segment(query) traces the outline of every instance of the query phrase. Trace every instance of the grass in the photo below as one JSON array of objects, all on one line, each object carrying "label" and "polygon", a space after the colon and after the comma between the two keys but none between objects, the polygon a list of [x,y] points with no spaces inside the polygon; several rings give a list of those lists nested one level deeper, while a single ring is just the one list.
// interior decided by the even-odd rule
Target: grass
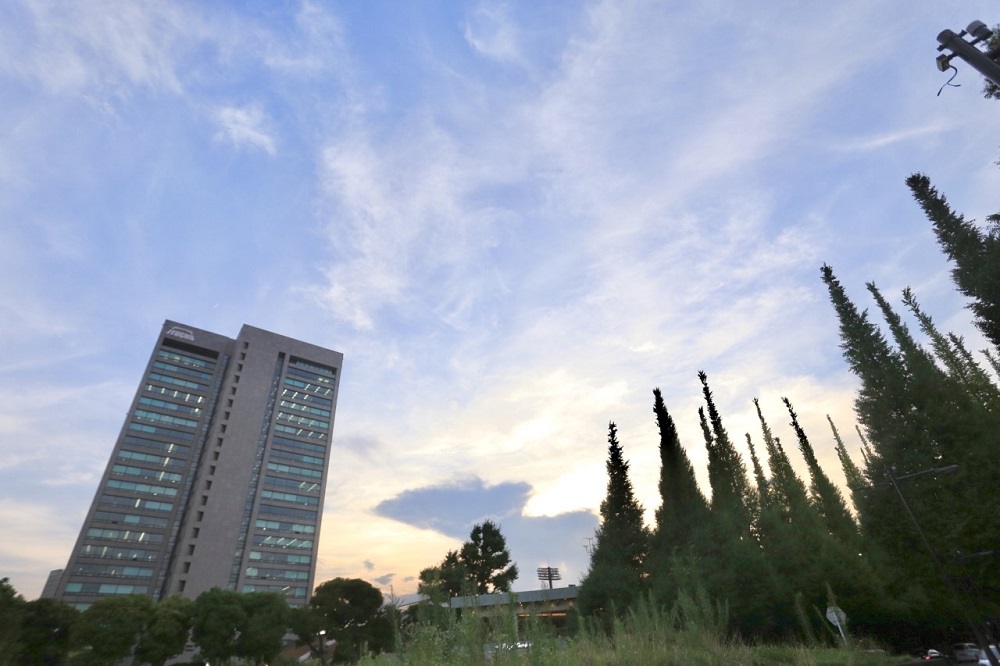
[{"label": "grass", "polygon": [[648,606],[641,606],[607,627],[582,620],[573,636],[557,636],[550,628],[537,622],[519,623],[512,611],[488,616],[468,614],[443,626],[419,625],[404,631],[399,652],[362,659],[363,666],[405,665],[410,666],[524,665],[537,666],[759,666],[886,666],[906,662],[904,658],[890,656],[881,651],[857,648],[811,647],[799,645],[750,646],[728,636],[724,628],[728,620],[725,608],[712,607],[702,599],[685,598],[670,612],[660,612]]}]

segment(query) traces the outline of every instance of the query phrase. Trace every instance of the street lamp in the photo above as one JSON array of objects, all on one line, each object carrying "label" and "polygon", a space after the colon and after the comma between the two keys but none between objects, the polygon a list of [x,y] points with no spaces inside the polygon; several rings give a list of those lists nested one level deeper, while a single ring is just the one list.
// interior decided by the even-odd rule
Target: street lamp
[{"label": "street lamp", "polygon": [[895,465],[886,467],[886,474],[892,486],[895,490],[908,516],[916,529],[936,568],[945,585],[961,612],[964,619],[973,633],[979,646],[983,649],[991,666],[1000,666],[989,645],[978,624],[972,619],[950,577],[946,572],[942,563],[912,511],[900,487],[897,482],[927,475],[935,475],[955,473],[959,468],[958,464],[916,472],[899,477],[895,476]]}]

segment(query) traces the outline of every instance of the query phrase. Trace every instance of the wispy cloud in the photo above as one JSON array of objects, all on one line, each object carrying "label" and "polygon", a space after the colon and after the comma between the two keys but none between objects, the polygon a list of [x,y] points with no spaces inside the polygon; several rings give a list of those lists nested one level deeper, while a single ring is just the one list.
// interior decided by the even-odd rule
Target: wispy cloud
[{"label": "wispy cloud", "polygon": [[511,64],[522,64],[523,60],[519,40],[517,25],[511,18],[512,9],[504,3],[491,2],[480,4],[469,13],[464,28],[465,39],[478,53],[501,62]]},{"label": "wispy cloud", "polygon": [[272,123],[260,106],[253,105],[245,107],[223,107],[215,111],[215,118],[221,129],[216,135],[217,140],[229,143],[235,147],[240,148],[244,146],[262,150],[272,156],[277,152],[276,141],[270,128]]}]

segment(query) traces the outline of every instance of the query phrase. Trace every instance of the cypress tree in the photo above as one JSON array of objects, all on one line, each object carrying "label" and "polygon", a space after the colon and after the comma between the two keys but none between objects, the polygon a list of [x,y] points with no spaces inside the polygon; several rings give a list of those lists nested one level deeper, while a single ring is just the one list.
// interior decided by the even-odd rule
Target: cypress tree
[{"label": "cypress tree", "polygon": [[975,323],[995,348],[1000,348],[1000,225],[995,215],[991,217],[992,226],[988,231],[984,231],[951,209],[945,197],[934,188],[925,174],[915,173],[906,180],[914,197],[931,222],[939,243],[946,256],[953,262],[952,277],[959,291],[973,301],[969,306],[975,317]]},{"label": "cypress tree", "polygon": [[827,414],[827,420],[831,428],[835,441],[835,448],[843,470],[848,487],[851,491],[852,495],[852,501],[857,507],[856,493],[860,491],[865,484],[865,480],[861,471],[850,456],[840,435],[831,417]]},{"label": "cypress tree", "polygon": [[609,422],[607,471],[608,477],[606,496],[600,506],[601,525],[596,532],[595,544],[591,552],[589,568],[580,590],[578,601],[580,612],[585,615],[598,615],[609,621],[613,615],[622,616],[646,591],[644,568],[649,548],[649,534],[643,523],[643,509],[636,498],[628,476],[629,464],[617,439],[616,424]]},{"label": "cypress tree", "polygon": [[728,601],[734,625],[744,636],[771,636],[777,627],[780,586],[757,540],[753,508],[759,502],[749,482],[745,465],[729,437],[716,406],[704,372],[698,372],[707,406],[698,412],[708,451],[709,478],[712,489],[710,515],[699,546],[706,586],[711,596]]},{"label": "cypress tree", "polygon": [[829,532],[844,543],[854,543],[858,537],[857,527],[838,488],[830,480],[820,466],[812,446],[799,422],[789,399],[785,396],[782,400],[791,416],[791,424],[798,438],[800,452],[805,460],[811,476],[811,491],[814,504]]},{"label": "cypress tree", "polygon": [[674,565],[676,556],[690,556],[696,532],[708,517],[708,504],[698,487],[692,464],[680,442],[674,421],[667,410],[659,387],[653,390],[654,396],[654,411],[659,432],[660,476],[659,482],[660,504],[655,514],[655,525],[651,540],[648,571],[651,588],[655,598],[665,606],[674,604],[678,588],[677,571]]},{"label": "cypress tree", "polygon": [[708,385],[706,373],[699,371],[698,375],[702,385],[711,432],[707,430],[704,411],[699,412],[708,447],[708,470],[712,493],[712,511],[718,515],[726,515],[742,537],[749,537],[752,518],[751,507],[754,501],[745,465],[729,437],[715,404],[712,393]]}]

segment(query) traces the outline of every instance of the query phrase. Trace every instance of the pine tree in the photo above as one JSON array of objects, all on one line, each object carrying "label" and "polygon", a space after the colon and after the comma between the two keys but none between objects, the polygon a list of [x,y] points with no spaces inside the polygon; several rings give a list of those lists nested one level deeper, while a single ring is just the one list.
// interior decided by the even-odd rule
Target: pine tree
[{"label": "pine tree", "polygon": [[654,409],[659,432],[660,473],[659,488],[661,502],[655,513],[655,527],[651,537],[648,567],[650,584],[654,597],[666,606],[671,606],[676,599],[678,586],[674,557],[690,555],[696,532],[708,517],[708,504],[698,487],[693,467],[680,441],[674,421],[667,410],[659,388],[654,388]]},{"label": "pine tree", "polygon": [[509,592],[513,582],[518,576],[518,567],[511,563],[511,557],[500,527],[487,519],[484,523],[475,525],[470,534],[469,540],[463,544],[459,557],[474,591],[478,594],[501,592]]},{"label": "pine tree", "polygon": [[851,491],[852,495],[852,501],[857,507],[857,500],[856,495],[866,483],[863,475],[860,469],[854,462],[850,456],[842,439],[831,417],[827,414],[827,419],[832,431],[835,441],[835,448],[843,470],[848,487]]},{"label": "pine tree", "polygon": [[644,567],[649,549],[649,534],[643,523],[643,509],[636,498],[628,476],[629,464],[624,458],[623,451],[617,439],[617,429],[613,421],[609,425],[607,470],[608,476],[606,496],[600,506],[601,525],[596,532],[595,543],[590,555],[589,569],[579,591],[578,608],[583,615],[599,615],[609,622],[611,617],[624,615],[633,604],[646,593]]},{"label": "pine tree", "polygon": [[751,507],[755,502],[744,463],[729,437],[716,407],[712,393],[708,385],[706,373],[699,371],[698,375],[702,385],[711,432],[706,429],[704,412],[699,412],[708,448],[708,467],[709,479],[712,490],[712,512],[719,516],[726,515],[742,537],[749,537],[751,532],[752,514]]},{"label": "pine tree", "polygon": [[993,227],[985,232],[950,209],[945,197],[934,188],[925,174],[915,173],[906,180],[914,197],[930,220],[942,250],[954,264],[952,276],[960,292],[973,300],[969,307],[975,315],[975,323],[996,348],[1000,348],[1000,224],[995,216],[991,218]]},{"label": "pine tree", "polygon": [[798,438],[800,452],[805,460],[811,476],[811,489],[813,501],[827,529],[838,539],[846,543],[855,543],[858,536],[857,527],[838,488],[830,480],[820,466],[811,444],[799,422],[796,414],[789,399],[785,397],[781,399],[785,405],[791,418],[791,424]]},{"label": "pine tree", "polygon": [[698,411],[708,451],[708,471],[712,494],[709,519],[699,536],[698,553],[702,558],[702,575],[710,595],[728,602],[734,626],[741,634],[749,636],[770,636],[776,625],[779,585],[757,539],[755,514],[759,501],[749,481],[745,464],[733,445],[723,424],[704,372],[698,372],[706,405]]}]

